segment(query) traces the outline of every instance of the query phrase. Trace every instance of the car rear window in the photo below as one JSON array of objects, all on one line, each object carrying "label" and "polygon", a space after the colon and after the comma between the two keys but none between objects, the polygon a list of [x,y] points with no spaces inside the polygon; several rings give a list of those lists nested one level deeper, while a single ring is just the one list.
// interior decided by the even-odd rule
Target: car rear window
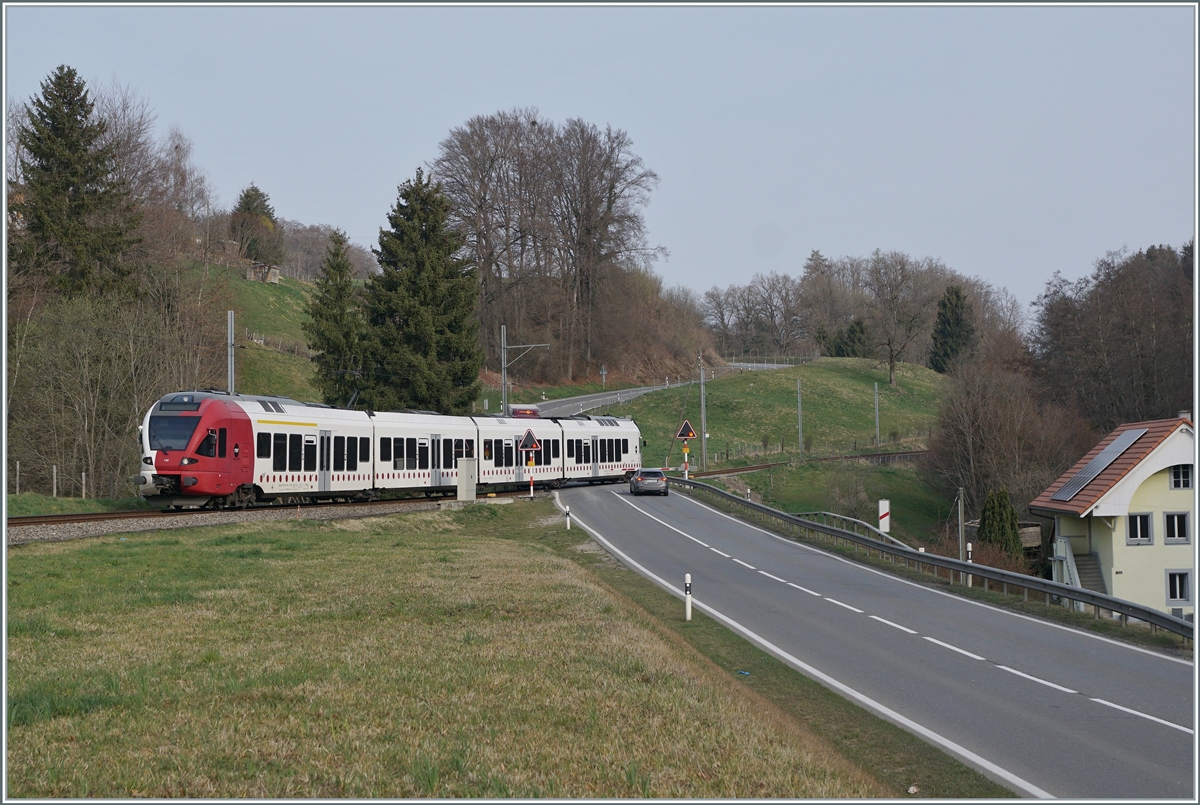
[{"label": "car rear window", "polygon": [[663,472],[656,470],[644,470],[639,474],[644,478],[659,478],[663,477]]}]

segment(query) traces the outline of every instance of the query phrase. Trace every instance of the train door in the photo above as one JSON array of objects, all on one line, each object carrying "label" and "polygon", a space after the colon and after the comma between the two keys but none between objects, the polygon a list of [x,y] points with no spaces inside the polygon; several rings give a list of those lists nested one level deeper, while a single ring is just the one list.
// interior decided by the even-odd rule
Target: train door
[{"label": "train door", "polygon": [[514,480],[519,483],[527,483],[533,471],[527,466],[529,460],[533,457],[533,453],[529,451],[523,451],[519,449],[524,437],[524,433],[514,436],[512,443],[514,452],[514,461],[513,461],[515,472]]},{"label": "train door", "polygon": [[440,461],[441,459],[441,451],[440,434],[432,434],[430,442],[431,462],[430,483],[431,487],[438,487],[442,485],[442,478]]},{"label": "train door", "polygon": [[331,491],[331,430],[320,430],[318,448],[318,491],[323,492]]},{"label": "train door", "polygon": [[594,436],[591,439],[590,447],[591,473],[592,477],[600,477],[600,457],[598,447],[598,437]]}]

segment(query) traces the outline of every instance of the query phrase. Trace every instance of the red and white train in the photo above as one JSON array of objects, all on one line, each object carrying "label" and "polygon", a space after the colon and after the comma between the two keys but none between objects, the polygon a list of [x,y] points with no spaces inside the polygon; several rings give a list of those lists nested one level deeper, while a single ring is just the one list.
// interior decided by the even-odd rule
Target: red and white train
[{"label": "red and white train", "polygon": [[[140,430],[143,469],[137,480],[142,496],[156,506],[238,508],[260,503],[374,499],[384,491],[449,492],[457,489],[459,459],[476,458],[478,490],[521,486],[558,487],[567,481],[618,482],[641,468],[641,435],[633,420],[606,416],[539,417],[535,406],[513,408],[510,416],[445,416],[430,412],[377,412],[340,409],[278,397],[243,395],[210,390],[169,393],[151,407]],[[540,449],[526,454],[519,450],[525,432],[532,430]]]}]

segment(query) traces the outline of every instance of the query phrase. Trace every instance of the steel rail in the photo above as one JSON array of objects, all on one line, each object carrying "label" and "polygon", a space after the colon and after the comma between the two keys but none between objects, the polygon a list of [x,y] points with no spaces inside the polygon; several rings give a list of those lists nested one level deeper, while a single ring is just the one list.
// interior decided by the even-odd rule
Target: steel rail
[{"label": "steel rail", "polygon": [[[305,510],[349,506],[377,506],[413,504],[431,501],[457,500],[454,492],[431,497],[409,498],[397,498],[367,501],[333,502],[294,504],[253,505],[245,509],[215,509],[198,507],[179,510],[167,509],[103,512],[50,515],[37,515],[8,517],[6,523],[9,528],[36,525],[59,525],[110,520],[181,516],[207,514],[235,514],[241,512],[259,512],[291,510],[297,507]],[[496,497],[529,495],[525,490],[507,490],[494,493]]]},{"label": "steel rail", "polygon": [[1145,622],[1153,629],[1161,628],[1179,635],[1190,641],[1194,639],[1194,624],[1142,605],[1089,590],[1035,577],[918,551],[903,545],[892,544],[848,530],[801,518],[737,496],[698,481],[673,477],[670,483],[691,488],[745,508],[766,518],[774,519],[798,529],[853,543],[867,548],[869,557],[874,549],[882,557],[886,554],[894,559],[902,558],[911,570],[911,563],[933,567],[936,578],[938,569],[945,569],[951,586],[957,574],[962,585],[967,587],[971,580],[977,578],[990,582],[1002,583],[1004,594],[1012,586],[1023,589],[1026,601],[1030,590],[1043,594],[1048,607],[1053,598],[1092,606],[1096,619],[1102,610],[1120,615],[1122,626],[1128,625],[1129,618]]}]

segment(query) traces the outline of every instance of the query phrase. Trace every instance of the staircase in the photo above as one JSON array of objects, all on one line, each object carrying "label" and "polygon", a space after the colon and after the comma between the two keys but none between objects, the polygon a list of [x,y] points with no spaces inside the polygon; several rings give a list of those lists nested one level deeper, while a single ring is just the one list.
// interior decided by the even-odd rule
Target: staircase
[{"label": "staircase", "polygon": [[1082,588],[1108,595],[1098,557],[1093,554],[1075,554],[1074,560]]}]

